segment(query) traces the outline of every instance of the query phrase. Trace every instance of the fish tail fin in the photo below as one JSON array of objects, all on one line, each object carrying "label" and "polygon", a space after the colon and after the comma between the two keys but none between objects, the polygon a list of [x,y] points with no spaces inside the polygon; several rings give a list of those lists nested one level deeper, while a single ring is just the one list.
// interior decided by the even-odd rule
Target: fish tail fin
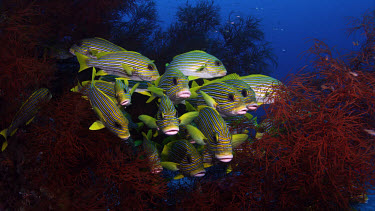
[{"label": "fish tail fin", "polygon": [[75,53],[75,54],[80,65],[80,68],[78,72],[82,72],[81,71],[86,69],[90,67],[87,64],[87,60],[90,58],[80,53],[76,52]]}]

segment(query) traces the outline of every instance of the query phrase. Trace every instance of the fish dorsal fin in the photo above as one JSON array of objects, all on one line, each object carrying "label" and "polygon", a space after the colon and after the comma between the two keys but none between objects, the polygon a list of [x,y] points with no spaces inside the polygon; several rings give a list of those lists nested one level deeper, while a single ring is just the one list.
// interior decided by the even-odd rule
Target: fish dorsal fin
[{"label": "fish dorsal fin", "polygon": [[204,140],[206,140],[206,138],[202,132],[197,128],[194,126],[190,125],[186,125],[187,130],[190,135],[195,142],[200,145],[204,145],[206,144]]},{"label": "fish dorsal fin", "polygon": [[201,91],[199,92],[203,95],[202,96],[204,99],[207,105],[216,109],[216,108],[218,104],[214,99],[203,91]]},{"label": "fish dorsal fin", "polygon": [[235,134],[233,135],[232,136],[232,147],[235,148],[242,144],[242,143],[248,139],[248,135],[246,134]]},{"label": "fish dorsal fin", "polygon": [[190,81],[195,80],[201,78],[198,76],[188,76],[188,80]]},{"label": "fish dorsal fin", "polygon": [[156,119],[150,116],[146,115],[141,115],[137,118],[140,120],[150,128],[155,129],[159,128],[158,127],[156,123]]},{"label": "fish dorsal fin", "polygon": [[105,125],[100,121],[96,121],[88,128],[91,130],[99,130],[105,128]]},{"label": "fish dorsal fin", "polygon": [[173,61],[176,57],[191,53],[207,53],[201,50],[194,50],[192,51],[187,52],[174,56],[173,59]]},{"label": "fish dorsal fin", "polygon": [[197,111],[191,111],[193,112],[188,112],[183,114],[183,115],[179,117],[180,121],[180,125],[186,125],[191,123],[199,114],[199,112]]}]

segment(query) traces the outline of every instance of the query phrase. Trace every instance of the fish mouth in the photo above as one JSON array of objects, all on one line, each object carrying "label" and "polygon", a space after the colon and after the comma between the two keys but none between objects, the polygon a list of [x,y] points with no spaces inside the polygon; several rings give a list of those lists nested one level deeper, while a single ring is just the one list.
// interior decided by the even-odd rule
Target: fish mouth
[{"label": "fish mouth", "polygon": [[244,107],[246,108],[244,108],[238,111],[237,112],[238,115],[242,115],[247,113],[248,108]]},{"label": "fish mouth", "polygon": [[125,135],[127,136],[120,136],[121,139],[124,140],[124,141],[129,139],[130,135]]},{"label": "fish mouth", "polygon": [[157,174],[161,172],[162,172],[163,168],[161,167],[156,167],[152,169],[151,173],[153,174]]},{"label": "fish mouth", "polygon": [[130,105],[130,100],[123,100],[123,102],[122,100],[120,104],[123,106],[127,106]]},{"label": "fish mouth", "polygon": [[204,176],[206,171],[204,170],[201,171],[193,175],[195,177],[203,177]]},{"label": "fish mouth", "polygon": [[231,161],[233,157],[233,155],[226,155],[224,156],[216,156],[216,157],[219,161],[224,162],[226,163]]},{"label": "fish mouth", "polygon": [[228,73],[225,71],[221,72],[220,73],[219,71],[218,76],[224,76]]},{"label": "fish mouth", "polygon": [[258,106],[257,104],[249,104],[251,105],[247,105],[247,109],[253,111],[257,110]]},{"label": "fish mouth", "polygon": [[169,135],[174,135],[178,133],[179,131],[178,127],[177,130],[175,127],[174,129],[170,129],[163,131],[164,134]]},{"label": "fish mouth", "polygon": [[191,96],[191,92],[189,91],[182,91],[180,92],[176,95],[180,98],[189,98]]}]

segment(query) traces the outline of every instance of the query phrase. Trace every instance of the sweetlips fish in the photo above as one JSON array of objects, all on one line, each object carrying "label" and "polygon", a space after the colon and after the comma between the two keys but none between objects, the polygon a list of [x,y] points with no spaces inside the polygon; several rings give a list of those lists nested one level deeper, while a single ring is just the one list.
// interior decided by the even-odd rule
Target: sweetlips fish
[{"label": "sweetlips fish", "polygon": [[259,74],[251,74],[253,75],[243,76],[240,78],[247,83],[254,91],[256,96],[256,100],[258,105],[267,104],[271,104],[275,101],[270,97],[270,95],[274,90],[273,86],[279,85],[283,84],[278,80],[269,76],[267,76]]},{"label": "sweetlips fish", "polygon": [[52,97],[52,95],[50,91],[46,88],[40,88],[33,92],[29,98],[24,102],[13,118],[12,122],[8,128],[1,131],[0,134],[4,137],[6,141],[3,143],[2,147],[2,151],[4,151],[8,145],[7,141],[8,137],[13,136],[19,127],[26,124],[27,125],[32,121],[38,112]]},{"label": "sweetlips fish", "polygon": [[[131,105],[131,97],[138,85],[140,83],[134,84],[131,90],[129,90],[128,84],[128,80],[124,78],[116,78],[114,83],[100,80],[96,80],[95,82],[95,86],[101,91],[120,105],[126,107],[130,105]],[[92,81],[85,81],[81,83],[80,83],[75,87],[71,89],[71,91],[76,92],[80,92],[84,86],[90,85]],[[82,94],[88,95],[87,91]]]},{"label": "sweetlips fish", "polygon": [[205,145],[210,154],[222,162],[230,162],[233,157],[233,153],[232,149],[238,146],[248,138],[248,135],[244,134],[239,134],[231,135],[225,122],[218,112],[218,111],[211,107],[207,106],[201,106],[200,108],[198,117],[194,121],[198,127],[194,127],[193,125],[187,125],[187,129],[192,138],[196,141],[196,143],[201,145]]},{"label": "sweetlips fish", "polygon": [[149,99],[146,103],[151,102],[155,97],[155,95],[160,96],[164,94],[168,96],[175,105],[176,105],[182,102],[191,96],[191,93],[189,87],[189,81],[187,77],[179,70],[175,68],[168,68],[165,73],[161,76],[154,82],[155,86],[152,86],[148,88],[150,91],[154,93],[154,95],[149,94],[150,98]]},{"label": "sweetlips fish", "polygon": [[163,168],[160,163],[160,157],[156,147],[152,141],[151,140],[152,134],[152,130],[149,130],[147,134],[147,135],[143,132],[142,131],[143,139],[142,146],[147,155],[147,156],[149,160],[152,165],[151,168],[151,172],[155,174],[160,173],[163,169]]},{"label": "sweetlips fish", "polygon": [[85,69],[90,67],[94,67],[102,69],[102,71],[98,72],[98,75],[103,75],[107,74],[114,75],[138,81],[152,81],[158,79],[159,75],[156,65],[148,58],[137,52],[131,51],[119,51],[117,52],[111,52],[101,53],[97,55],[97,58],[90,58],[84,55],[77,52],[76,53],[77,58],[80,64],[80,68],[79,72]]},{"label": "sweetlips fish", "polygon": [[156,119],[150,116],[146,115],[141,115],[137,117],[149,127],[154,129],[161,130],[164,134],[169,135],[176,135],[179,131],[179,126],[188,124],[192,121],[198,116],[198,112],[194,111],[185,113],[181,117],[177,118],[177,112],[171,100],[165,95],[162,95],[157,114],[156,115]]},{"label": "sweetlips fish", "polygon": [[173,141],[165,145],[161,154],[161,161],[162,159],[161,165],[165,168],[174,171],[180,171],[180,174],[173,179],[181,179],[185,176],[200,177],[204,176],[206,171],[203,166],[202,160],[202,156],[198,152],[194,146],[187,140],[179,140]]},{"label": "sweetlips fish", "polygon": [[221,116],[225,117],[232,116],[242,115],[246,114],[247,110],[248,110],[241,94],[232,86],[226,83],[222,82],[211,83],[203,86],[199,88],[199,94],[194,98],[190,98],[188,101],[192,104],[197,106],[206,104],[214,108],[219,112]]},{"label": "sweetlips fish", "polygon": [[188,78],[192,80],[198,78],[209,78],[220,77],[226,75],[227,71],[223,64],[219,59],[214,56],[203,51],[197,50],[187,52],[174,57],[171,63],[167,65],[167,70],[171,68],[175,68],[180,70],[184,75],[189,76],[194,76]]},{"label": "sweetlips fish", "polygon": [[105,52],[109,52],[126,51],[125,49],[121,47],[116,45],[109,41],[102,38],[96,37],[92,38],[87,38],[80,41],[78,45],[74,44],[69,50],[71,54],[76,55],[77,52],[91,58],[96,58],[99,53]]},{"label": "sweetlips fish", "polygon": [[90,126],[90,130],[97,130],[101,129],[105,127],[115,134],[121,139],[126,140],[130,137],[129,129],[128,128],[129,122],[117,105],[115,101],[114,101],[107,95],[102,91],[96,87],[96,82],[94,79],[96,70],[93,68],[92,82],[88,89],[88,97],[93,109],[99,118],[100,120],[95,122]]},{"label": "sweetlips fish", "polygon": [[[205,82],[202,86],[208,85],[208,84],[216,82],[223,82],[228,84],[232,86],[240,92],[243,98],[245,103],[248,110],[255,111],[258,107],[254,90],[244,81],[241,78],[238,74],[234,73],[232,73],[221,78],[210,81],[205,81]],[[192,86],[196,88],[193,89],[197,89],[196,86],[198,86],[194,80]]]}]

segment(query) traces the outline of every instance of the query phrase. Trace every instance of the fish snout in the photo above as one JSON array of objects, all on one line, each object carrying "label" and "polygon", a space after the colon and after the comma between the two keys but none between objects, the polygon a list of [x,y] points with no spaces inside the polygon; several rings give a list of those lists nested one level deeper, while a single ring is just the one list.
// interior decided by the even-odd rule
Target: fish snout
[{"label": "fish snout", "polygon": [[189,98],[191,96],[191,92],[189,91],[182,91],[180,92],[176,95],[180,98]]},{"label": "fish snout", "polygon": [[246,107],[242,109],[237,111],[238,116],[239,115],[243,115],[247,113],[248,108]]},{"label": "fish snout", "polygon": [[174,135],[178,133],[179,132],[179,128],[173,128],[165,130],[162,132],[167,135]]},{"label": "fish snout", "polygon": [[164,167],[158,166],[156,167],[154,167],[151,171],[152,174],[157,174],[161,172],[162,172],[163,168]]},{"label": "fish snout", "polygon": [[204,170],[201,171],[193,175],[195,177],[203,177],[205,175],[206,171]]},{"label": "fish snout", "polygon": [[233,155],[231,154],[229,155],[216,155],[216,157],[219,161],[224,162],[226,163],[231,161],[233,157]]},{"label": "fish snout", "polygon": [[122,100],[120,104],[123,106],[127,106],[130,105],[130,100],[123,100],[123,102]]},{"label": "fish snout", "polygon": [[247,109],[252,111],[256,111],[258,107],[258,105],[256,104],[249,104],[248,106],[247,104]]}]

